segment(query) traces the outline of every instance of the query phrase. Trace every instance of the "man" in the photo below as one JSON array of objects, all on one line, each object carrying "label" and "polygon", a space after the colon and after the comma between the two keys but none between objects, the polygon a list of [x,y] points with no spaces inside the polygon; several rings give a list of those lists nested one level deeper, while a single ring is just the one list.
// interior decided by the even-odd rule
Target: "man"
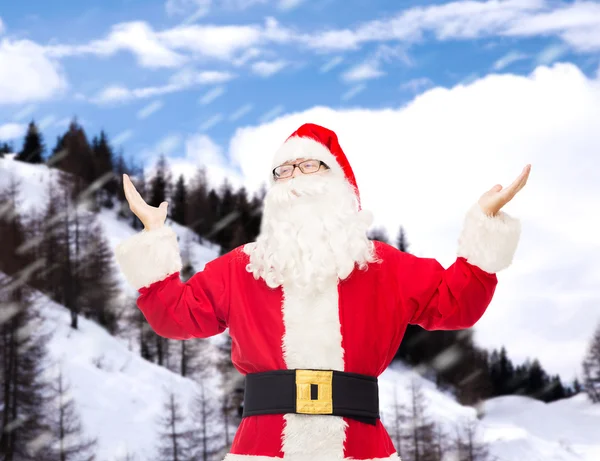
[{"label": "man", "polygon": [[408,324],[417,324],[428,330],[470,328],[481,318],[492,298],[497,282],[496,273],[510,265],[520,236],[520,222],[499,209],[525,185],[530,165],[508,189],[496,185],[468,210],[458,244],[456,261],[446,270],[434,259],[414,256],[366,237],[373,215],[362,209],[355,177],[334,132],[314,124],[305,124],[290,136],[274,156],[270,188],[265,199],[260,235],[256,241],[239,247],[209,263],[184,284],[180,279],[181,262],[176,234],[165,224],[167,202],[157,208],[146,205],[126,175],[123,184],[131,209],[145,225],[145,230],[118,245],[117,259],[127,279],[140,293],[137,304],[156,333],[171,339],[206,338],[228,329],[232,339],[232,362],[246,378],[244,416],[225,461],[264,461],[282,458],[298,461],[365,460],[400,460],[379,417],[377,377],[387,368],[398,348]]}]

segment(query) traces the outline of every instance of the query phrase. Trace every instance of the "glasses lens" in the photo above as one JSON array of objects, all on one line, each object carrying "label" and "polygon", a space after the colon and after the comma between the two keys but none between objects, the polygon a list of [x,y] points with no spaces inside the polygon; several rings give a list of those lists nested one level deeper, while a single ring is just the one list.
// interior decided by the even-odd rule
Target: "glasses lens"
[{"label": "glasses lens", "polygon": [[300,167],[303,173],[312,173],[316,172],[319,168],[320,166],[320,162],[316,160],[308,160],[300,164]]},{"label": "glasses lens", "polygon": [[275,176],[279,178],[281,178],[289,176],[292,172],[294,167],[291,165],[282,165],[284,166],[280,166],[275,169]]}]

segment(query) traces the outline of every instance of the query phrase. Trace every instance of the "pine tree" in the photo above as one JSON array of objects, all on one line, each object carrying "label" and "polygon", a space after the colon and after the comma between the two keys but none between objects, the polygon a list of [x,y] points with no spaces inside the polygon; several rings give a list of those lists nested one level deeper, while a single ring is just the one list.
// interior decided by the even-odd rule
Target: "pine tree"
[{"label": "pine tree", "polygon": [[389,244],[389,240],[387,232],[384,227],[377,227],[375,228],[374,228],[368,232],[368,236],[369,240],[374,240],[382,242]]},{"label": "pine tree", "polygon": [[527,371],[527,379],[525,391],[526,395],[538,398],[542,396],[546,386],[549,382],[549,378],[543,369],[538,359],[534,359],[531,364]]},{"label": "pine tree", "polygon": [[160,436],[160,441],[156,461],[192,461],[191,452],[191,432],[187,426],[185,417],[181,409],[180,403],[172,391],[167,393],[167,398],[165,401],[163,413],[159,421],[161,429]]},{"label": "pine tree", "polygon": [[229,244],[233,241],[235,224],[237,224],[241,214],[236,205],[238,200],[231,184],[226,178],[220,188],[218,195],[220,200],[220,204],[216,222],[213,228],[214,235],[211,239],[221,247],[220,256],[230,251]]},{"label": "pine tree", "polygon": [[119,314],[116,310],[115,300],[120,291],[112,263],[113,252],[110,248],[99,223],[95,219],[90,221],[85,229],[85,253],[82,258],[81,270],[80,274],[82,286],[81,291],[82,312],[87,317],[94,320],[105,328],[113,335],[117,333],[118,327]]},{"label": "pine tree", "polygon": [[86,202],[91,209],[97,209],[95,189],[90,187],[97,176],[92,148],[89,143],[83,127],[74,119],[71,123],[66,133],[58,139],[49,161],[54,166],[67,174],[61,176],[62,185],[70,192],[71,198],[79,202]]},{"label": "pine tree", "polygon": [[208,199],[209,189],[206,174],[206,168],[202,166],[198,168],[188,190],[188,199],[186,205],[186,216],[188,225],[199,237],[205,237],[208,233],[213,221],[213,214],[217,210],[210,210]]},{"label": "pine tree", "polygon": [[[135,187],[139,193],[144,199],[149,204],[147,197],[148,193],[146,180],[143,170],[139,175],[137,179],[132,181]],[[143,229],[143,225],[140,219],[133,213],[129,211],[131,222],[131,227],[136,230],[140,230]]]},{"label": "pine tree", "polygon": [[18,211],[20,207],[18,202],[21,188],[21,183],[11,176],[4,190],[0,190],[0,234],[2,242],[0,246],[0,272],[4,272],[5,274],[12,275],[22,270],[27,266],[33,264],[34,257],[24,250],[27,239],[26,234],[25,226]]},{"label": "pine tree", "polygon": [[396,239],[396,248],[401,251],[404,252],[408,252],[408,249],[409,245],[407,240],[406,233],[403,226],[400,226],[397,238]]},{"label": "pine tree", "polygon": [[48,453],[44,457],[44,461],[92,461],[96,460],[97,439],[86,438],[76,407],[75,402],[70,394],[70,387],[64,376],[63,367],[59,364],[56,371],[55,382],[53,388],[54,398],[47,411],[51,436],[51,446]]},{"label": "pine tree", "polygon": [[112,205],[111,197],[115,196],[118,184],[114,169],[114,153],[109,143],[106,133],[102,130],[99,137],[94,137],[92,144],[92,149],[94,168],[94,180],[98,183],[97,187],[101,188],[99,192],[105,192],[98,197],[98,202],[108,207]]},{"label": "pine tree", "polygon": [[8,143],[4,142],[2,143],[0,143],[0,157],[1,159],[4,155],[5,154],[9,154],[14,152],[14,150],[13,146]]},{"label": "pine tree", "polygon": [[28,129],[25,136],[22,150],[16,155],[15,159],[21,161],[36,164],[44,163],[43,155],[45,148],[42,135],[33,120],[29,124]]},{"label": "pine tree", "polygon": [[182,225],[187,225],[186,217],[187,197],[187,191],[183,175],[180,175],[175,186],[175,190],[174,195],[172,200],[171,213],[171,219],[176,222]]},{"label": "pine tree", "polygon": [[44,442],[48,429],[43,412],[47,402],[48,385],[43,379],[43,365],[46,355],[46,345],[49,336],[43,329],[39,314],[33,307],[34,296],[23,282],[22,274],[17,274],[14,278],[0,277],[0,303],[2,303],[2,322],[0,322],[0,342],[2,349],[0,356],[1,381],[0,400],[0,460],[5,461],[39,461],[47,448]]},{"label": "pine tree", "polygon": [[508,357],[506,349],[504,345],[498,353],[495,349],[490,356],[490,374],[492,386],[492,396],[499,396],[513,394],[516,388],[516,381],[514,365]]},{"label": "pine tree", "polygon": [[156,170],[154,175],[150,181],[149,190],[149,199],[147,203],[151,206],[158,207],[163,202],[168,200],[169,195],[170,173],[167,165],[165,156],[161,155],[156,165]]},{"label": "pine tree", "polygon": [[600,323],[596,329],[589,345],[582,365],[583,369],[583,386],[591,401],[595,403],[600,403]]}]

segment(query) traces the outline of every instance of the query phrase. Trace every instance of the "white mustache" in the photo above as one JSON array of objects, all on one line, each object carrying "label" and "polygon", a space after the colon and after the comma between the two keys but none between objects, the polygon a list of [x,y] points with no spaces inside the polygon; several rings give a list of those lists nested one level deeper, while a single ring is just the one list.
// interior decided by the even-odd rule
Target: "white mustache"
[{"label": "white mustache", "polygon": [[324,194],[329,190],[332,185],[332,178],[318,177],[320,176],[298,176],[274,185],[276,195],[282,198],[294,199],[294,197],[311,196],[316,196]]}]

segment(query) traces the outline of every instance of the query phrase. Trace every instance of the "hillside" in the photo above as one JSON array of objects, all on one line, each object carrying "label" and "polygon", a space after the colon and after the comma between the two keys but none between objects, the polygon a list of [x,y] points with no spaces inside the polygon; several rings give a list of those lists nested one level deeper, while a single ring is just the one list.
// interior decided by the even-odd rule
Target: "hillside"
[{"label": "hillside", "polygon": [[[40,295],[35,303],[44,318],[44,327],[53,333],[48,347],[52,362],[62,362],[87,435],[99,438],[99,461],[121,460],[128,453],[135,453],[137,461],[151,460],[157,440],[157,420],[163,409],[165,390],[170,389],[182,398],[182,408],[189,408],[193,394],[198,390],[197,384],[162,367],[144,360],[121,338],[114,337],[94,323],[81,317],[79,330],[69,329],[70,317],[67,309]],[[548,404],[528,398],[513,396],[491,399],[485,403],[480,427],[483,440],[489,443],[491,452],[500,461],[576,461],[600,461],[600,405],[591,405],[583,393],[571,398]],[[381,405],[384,423],[388,424],[393,413],[395,394],[399,403],[409,403],[408,387],[413,377],[422,386],[430,415],[442,424],[448,433],[453,433],[455,424],[462,420],[475,418],[475,410],[458,404],[451,395],[438,391],[433,382],[398,364],[387,370],[381,377]],[[5,187],[11,174],[21,182],[21,206],[23,211],[41,206],[45,201],[45,187],[50,177],[50,171],[46,166],[24,164],[8,158],[0,158],[0,188]],[[117,219],[115,210],[104,210],[98,215],[112,248],[135,232],[128,224]],[[205,247],[194,241],[190,244],[190,255],[197,271],[206,263],[218,255],[217,249]],[[173,225],[182,240],[193,237],[188,229]],[[209,384],[211,391],[217,390],[216,372]],[[130,290],[115,265],[115,269],[125,290]]]}]

